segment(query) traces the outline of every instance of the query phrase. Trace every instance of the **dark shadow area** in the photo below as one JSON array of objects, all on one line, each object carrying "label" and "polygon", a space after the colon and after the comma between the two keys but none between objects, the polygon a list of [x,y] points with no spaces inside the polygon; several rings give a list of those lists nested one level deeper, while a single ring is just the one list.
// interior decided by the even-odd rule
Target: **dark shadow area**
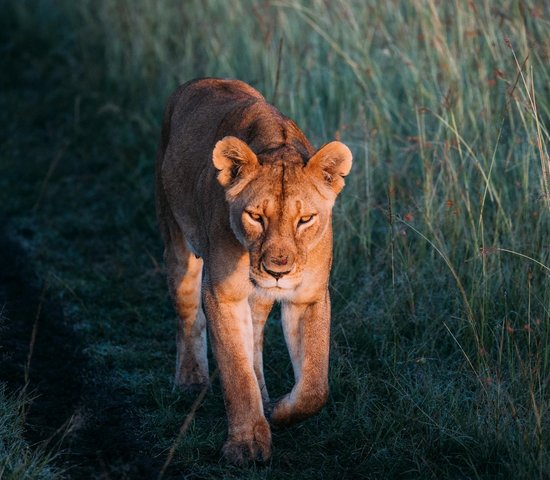
[{"label": "dark shadow area", "polygon": [[74,332],[65,322],[61,306],[53,301],[48,294],[47,285],[36,277],[22,248],[15,242],[8,239],[4,232],[0,233],[0,303],[3,307],[3,323],[0,335],[0,347],[2,362],[2,378],[11,388],[22,388],[28,380],[27,389],[33,398],[27,417],[28,426],[27,437],[33,444],[61,434],[66,431],[73,415],[78,412],[83,389],[82,373],[85,362],[82,352],[82,346]]},{"label": "dark shadow area", "polygon": [[[44,445],[61,453],[58,461],[71,478],[155,478],[161,466],[150,455],[152,442],[137,433],[139,424],[130,393],[110,381],[109,372],[92,363],[86,353],[86,334],[75,329],[67,317],[55,281],[49,281],[34,264],[36,252],[27,253],[26,244],[35,245],[36,226],[15,228],[19,236],[11,238],[7,231],[18,222],[16,216],[37,218],[36,225],[45,224],[58,232],[60,228],[54,217],[67,207],[72,213],[83,206],[62,198],[57,206],[53,201],[51,211],[35,213],[43,194],[37,195],[51,173],[67,173],[60,168],[48,174],[43,163],[65,151],[74,157],[80,155],[81,141],[74,127],[74,103],[78,93],[78,82],[66,74],[69,64],[79,57],[76,46],[68,43],[59,26],[68,25],[74,20],[60,7],[44,17],[45,29],[32,29],[38,16],[29,19],[16,16],[14,6],[0,2],[7,12],[0,24],[5,27],[0,35],[0,47],[6,56],[6,68],[0,76],[0,103],[3,107],[0,120],[4,133],[1,171],[9,178],[2,192],[0,235],[0,381],[6,382],[9,390],[26,388],[32,400],[26,416],[25,435],[30,445]],[[73,235],[65,234],[64,239],[71,247],[80,241],[79,236],[91,237],[77,225],[72,225]],[[46,247],[52,252],[64,248],[51,242]],[[81,174],[84,163],[73,168],[72,175]],[[64,134],[63,147],[60,151],[58,142]],[[60,265],[51,264],[52,271],[56,271]],[[36,200],[35,209],[28,208]],[[75,68],[74,75],[81,73]]]},{"label": "dark shadow area", "polygon": [[82,391],[81,374],[84,362],[81,352],[82,348],[72,330],[65,323],[61,306],[53,301],[47,294],[47,285],[39,286],[40,281],[35,277],[22,248],[0,231],[0,303],[3,307],[4,324],[0,336],[0,343],[2,354],[2,378],[14,386],[21,387],[25,384],[25,373],[28,361],[30,366],[28,370],[29,391],[37,393],[37,401],[31,406],[29,421],[34,426],[29,432],[34,440],[38,440],[58,429],[74,412]]},{"label": "dark shadow area", "polygon": [[[31,444],[46,442],[50,445],[59,444],[63,466],[67,468],[71,478],[109,478],[112,474],[117,478],[153,478],[160,467],[145,452],[146,442],[132,437],[132,406],[128,398],[108,385],[100,383],[101,374],[87,370],[84,344],[64,317],[61,305],[51,299],[47,283],[37,278],[22,247],[0,231],[0,303],[3,307],[3,322],[0,332],[1,378],[12,389],[23,388],[28,378],[27,388],[33,399],[27,414],[26,436]],[[29,361],[29,352],[32,348],[32,353]]]}]

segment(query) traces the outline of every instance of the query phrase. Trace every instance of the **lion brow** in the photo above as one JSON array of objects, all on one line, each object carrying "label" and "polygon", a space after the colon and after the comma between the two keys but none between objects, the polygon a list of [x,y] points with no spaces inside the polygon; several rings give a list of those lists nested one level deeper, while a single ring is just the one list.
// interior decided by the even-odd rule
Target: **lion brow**
[{"label": "lion brow", "polygon": [[[294,153],[300,158],[303,166],[307,165],[308,157],[307,152],[304,146],[298,142],[294,141],[292,143],[270,144],[267,145],[259,151],[255,152],[258,157],[263,155],[264,159],[259,159],[260,163],[268,162],[278,162],[280,158],[281,156],[284,160],[286,156],[285,154]],[[279,152],[280,157],[274,158],[268,158],[274,156]],[[290,163],[298,163],[294,161]]]},{"label": "lion brow", "polygon": [[269,154],[273,153],[282,148],[286,146],[288,146],[284,144],[275,144],[277,145],[273,146],[268,145],[256,153],[258,155],[262,155]]}]

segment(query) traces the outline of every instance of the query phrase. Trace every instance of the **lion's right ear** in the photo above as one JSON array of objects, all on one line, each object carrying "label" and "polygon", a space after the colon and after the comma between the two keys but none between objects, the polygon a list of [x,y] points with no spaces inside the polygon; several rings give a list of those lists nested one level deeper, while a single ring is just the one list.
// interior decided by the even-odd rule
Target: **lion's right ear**
[{"label": "lion's right ear", "polygon": [[235,137],[228,136],[217,142],[213,151],[212,159],[214,166],[219,172],[217,178],[219,183],[224,187],[228,187],[238,177],[243,176],[256,168],[259,164],[255,154],[246,143]]},{"label": "lion's right ear", "polygon": [[307,163],[306,169],[314,175],[324,180],[324,183],[330,187],[336,195],[341,191],[344,186],[344,177],[348,175],[351,169],[352,163],[352,154],[349,148],[344,144],[338,141],[333,141],[320,148]]}]

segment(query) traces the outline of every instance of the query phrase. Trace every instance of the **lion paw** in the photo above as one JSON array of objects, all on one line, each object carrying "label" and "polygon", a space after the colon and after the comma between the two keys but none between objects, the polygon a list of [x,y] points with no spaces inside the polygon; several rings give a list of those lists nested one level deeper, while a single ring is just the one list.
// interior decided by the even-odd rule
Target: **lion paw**
[{"label": "lion paw", "polygon": [[288,394],[275,403],[272,409],[270,417],[270,421],[273,425],[280,426],[288,426],[301,421],[319,412],[326,402],[328,397],[328,387],[307,391],[299,395]]},{"label": "lion paw", "polygon": [[290,402],[289,395],[286,395],[271,405],[269,417],[270,423],[275,426],[279,426],[290,425],[292,422],[292,416],[293,404]]},{"label": "lion paw", "polygon": [[222,451],[224,456],[228,462],[238,465],[245,465],[250,462],[254,462],[265,463],[271,456],[271,435],[270,428],[266,420],[264,419],[257,422],[252,431],[250,436],[241,435],[230,437],[226,442]]}]

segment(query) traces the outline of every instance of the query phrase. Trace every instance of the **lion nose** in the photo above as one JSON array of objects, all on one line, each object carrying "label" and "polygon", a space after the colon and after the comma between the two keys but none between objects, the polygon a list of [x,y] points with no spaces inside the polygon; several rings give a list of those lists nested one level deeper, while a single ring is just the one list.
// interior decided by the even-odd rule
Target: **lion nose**
[{"label": "lion nose", "polygon": [[275,257],[271,257],[270,259],[270,263],[271,263],[278,266],[284,266],[288,264],[288,256],[286,256],[280,255],[282,256]]}]

